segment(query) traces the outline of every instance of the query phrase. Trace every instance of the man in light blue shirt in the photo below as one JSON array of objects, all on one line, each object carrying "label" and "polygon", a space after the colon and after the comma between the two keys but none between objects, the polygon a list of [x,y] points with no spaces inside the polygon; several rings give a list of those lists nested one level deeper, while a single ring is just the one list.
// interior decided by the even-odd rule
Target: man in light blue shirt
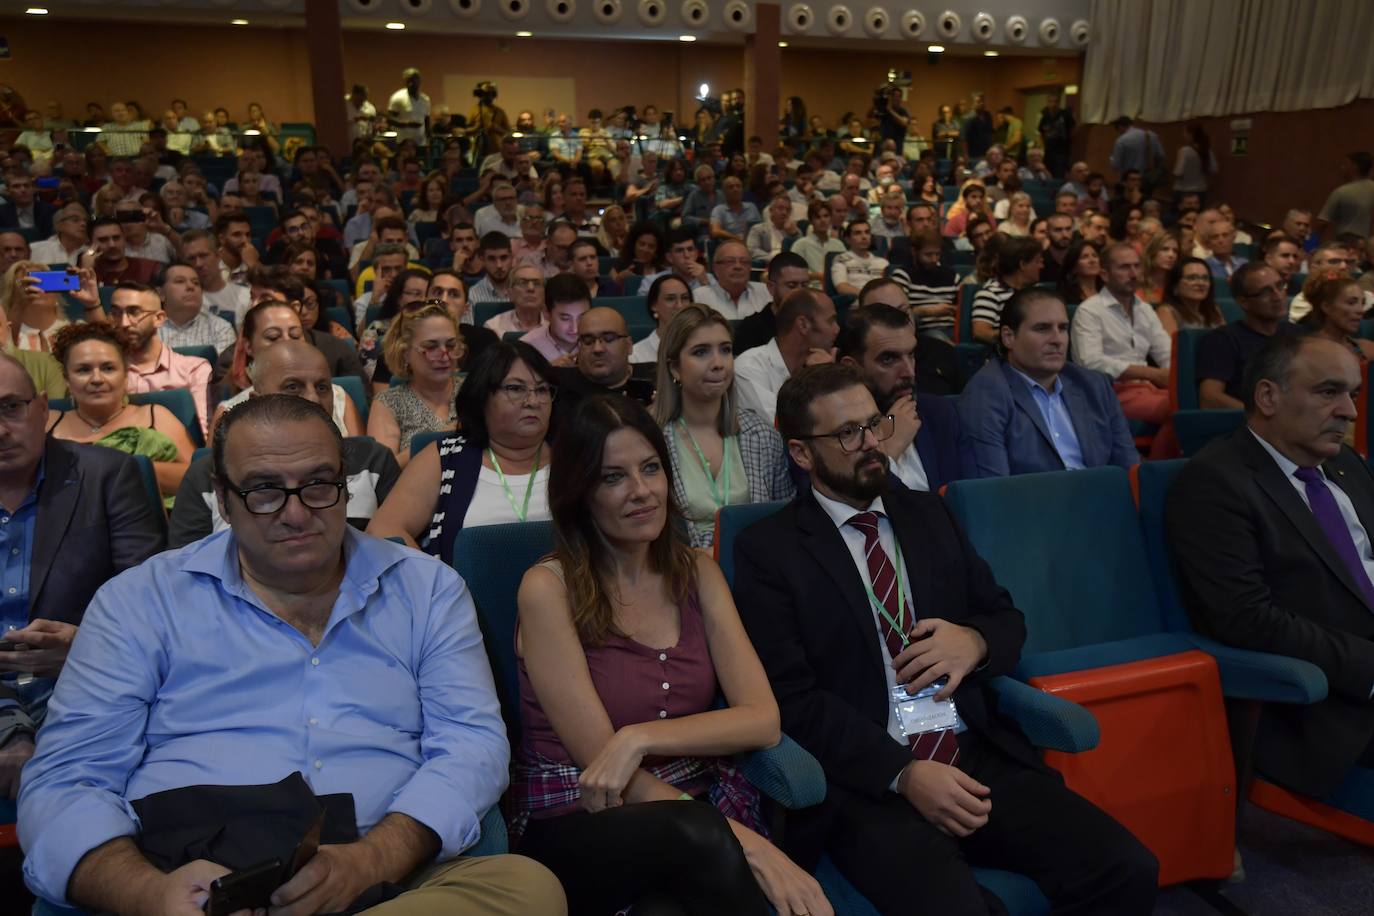
[{"label": "man in light blue shirt", "polygon": [[1164,160],[1164,151],[1158,135],[1154,132],[1133,125],[1130,117],[1122,116],[1112,123],[1119,134],[1110,157],[1111,166],[1121,175],[1133,170],[1139,171],[1143,178],[1142,186],[1148,195],[1151,189],[1153,176],[1157,173]]},{"label": "man in light blue shirt", "polygon": [[974,476],[989,477],[1113,465],[1129,468],[1140,460],[1119,402],[1106,375],[1067,363],[1069,321],[1064,303],[1054,292],[1031,287],[1018,293],[1003,307],[999,332],[1004,358],[987,363],[966,385],[958,404],[963,450]]},{"label": "man in light blue shirt", "polygon": [[366,889],[385,881],[441,897],[453,912],[565,913],[561,889],[544,868],[517,857],[458,858],[480,835],[480,818],[506,788],[509,749],[471,598],[463,581],[441,562],[357,533],[347,526],[340,434],[317,404],[288,395],[264,395],[229,412],[219,427],[213,461],[220,512],[232,528],[179,550],[163,553],[107,583],[94,597],[49,708],[38,752],[25,770],[19,814],[27,884],[44,899],[93,911],[159,912],[202,907],[211,882],[230,869],[198,858],[165,875],[140,852],[131,802],[155,793],[195,786],[258,786],[300,772],[316,795],[352,795],[360,840],[326,845],[272,896],[272,905],[303,913],[342,911]]},{"label": "man in light blue shirt", "polygon": [[743,200],[743,184],[737,176],[729,176],[722,181],[723,202],[716,205],[710,213],[710,236],[714,239],[727,239],[741,242],[745,242],[750,227],[762,221],[762,217],[754,203]]}]

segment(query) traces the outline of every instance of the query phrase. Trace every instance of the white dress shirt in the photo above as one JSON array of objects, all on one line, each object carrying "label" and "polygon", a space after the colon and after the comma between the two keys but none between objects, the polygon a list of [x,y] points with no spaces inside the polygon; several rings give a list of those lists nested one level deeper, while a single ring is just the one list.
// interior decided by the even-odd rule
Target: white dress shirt
[{"label": "white dress shirt", "polygon": [[1130,365],[1145,365],[1149,356],[1157,367],[1169,368],[1171,358],[1171,338],[1163,328],[1152,306],[1136,296],[1130,319],[1126,315],[1125,310],[1113,295],[1104,290],[1084,301],[1075,312],[1072,324],[1071,343],[1074,362],[1086,368],[1103,372],[1117,380]]},{"label": "white dress shirt", "polygon": [[508,222],[503,221],[494,204],[488,204],[478,210],[474,216],[474,230],[479,239],[488,233],[495,231],[500,232],[513,239],[520,238],[522,234],[518,218]]},{"label": "white dress shirt", "polygon": [[634,344],[629,361],[633,364],[640,363],[657,363],[660,344],[660,338],[656,327],[650,335]]},{"label": "white dress shirt", "polygon": [[727,292],[713,280],[708,284],[704,284],[693,291],[693,301],[713,308],[728,320],[741,319],[760,311],[771,304],[772,297],[764,283],[755,281],[749,282],[737,301],[733,300]]},{"label": "white dress shirt", "polygon": [[890,468],[893,474],[906,486],[911,490],[929,492],[930,488],[929,479],[918,452],[914,439],[911,444],[895,459],[891,461]]},{"label": "white dress shirt", "polygon": [[736,358],[734,366],[736,391],[739,397],[739,407],[751,409],[767,419],[770,425],[774,423],[778,391],[791,375],[774,338],[764,345],[750,349]]}]

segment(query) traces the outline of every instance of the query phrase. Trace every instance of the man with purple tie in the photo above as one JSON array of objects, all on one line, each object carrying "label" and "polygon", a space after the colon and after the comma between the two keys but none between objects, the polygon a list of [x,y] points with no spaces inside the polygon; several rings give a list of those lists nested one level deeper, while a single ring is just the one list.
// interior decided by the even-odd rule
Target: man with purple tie
[{"label": "man with purple tie", "polygon": [[978,888],[970,866],[1006,867],[1035,879],[1057,912],[1148,915],[1153,909],[1158,869],[1156,859],[1122,825],[1062,784],[1012,722],[997,713],[987,682],[1014,669],[1026,636],[1024,619],[935,494],[887,487],[888,461],[879,444],[894,433],[894,419],[881,413],[855,368],[832,364],[806,368],[793,375],[779,391],[777,421],[793,460],[810,475],[811,486],[783,510],[741,532],[735,544],[735,597],[746,627],[774,688],[786,732],[819,760],[827,779],[827,803],[789,815],[787,845],[798,861],[812,861],[823,850],[880,913],[980,914],[1004,912],[998,899]]},{"label": "man with purple tie", "polygon": [[1248,363],[1243,387],[1246,427],[1208,445],[1183,470],[1168,494],[1165,517],[1169,540],[1182,579],[1184,604],[1200,632],[1237,647],[1297,657],[1319,666],[1330,686],[1325,700],[1308,706],[1265,704],[1258,723],[1253,752],[1255,771],[1272,781],[1311,796],[1323,797],[1341,784],[1354,766],[1374,767],[1374,477],[1362,459],[1343,442],[1357,415],[1354,399],[1365,374],[1350,347],[1314,336],[1276,336]]}]

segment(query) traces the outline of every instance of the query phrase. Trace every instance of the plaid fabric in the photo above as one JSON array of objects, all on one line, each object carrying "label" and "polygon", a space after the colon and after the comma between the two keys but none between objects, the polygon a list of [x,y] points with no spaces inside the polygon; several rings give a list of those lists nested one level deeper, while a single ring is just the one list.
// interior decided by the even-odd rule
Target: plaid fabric
[{"label": "plaid fabric", "polygon": [[[766,837],[768,833],[761,815],[759,793],[732,764],[723,759],[683,757],[642,767],[653,776],[694,797],[704,794],[723,815]],[[512,812],[508,825],[512,846],[516,845],[530,818],[548,818],[580,810],[580,768],[551,760],[522,747],[515,756],[515,776],[510,795]]]},{"label": "plaid fabric", "polygon": [[[765,422],[758,414],[748,408],[739,408],[738,413],[739,430],[737,440],[747,478],[750,503],[790,500],[795,496],[795,486],[789,474],[786,450],[779,433]],[[676,469],[682,457],[677,454],[675,438],[666,434],[670,460],[674,470],[673,479],[674,495],[679,506],[686,505],[687,495],[681,476]],[[709,537],[703,538],[693,526],[688,526],[692,547],[711,547]]]}]

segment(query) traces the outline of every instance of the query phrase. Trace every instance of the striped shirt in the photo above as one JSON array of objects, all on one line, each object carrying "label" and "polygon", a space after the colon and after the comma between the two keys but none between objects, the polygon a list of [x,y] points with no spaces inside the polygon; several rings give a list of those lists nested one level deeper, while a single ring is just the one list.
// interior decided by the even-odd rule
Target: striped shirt
[{"label": "striped shirt", "polygon": [[159,336],[166,345],[172,347],[191,347],[206,346],[213,347],[218,354],[234,346],[236,339],[236,333],[232,324],[220,317],[203,310],[185,325],[176,325],[169,316],[158,330]]},{"label": "striped shirt", "polygon": [[980,321],[986,322],[996,329],[1000,326],[1000,317],[1003,307],[1016,291],[1002,283],[999,278],[992,278],[976,294],[973,301],[970,319],[975,322]]},{"label": "striped shirt", "polygon": [[[953,269],[938,266],[933,270],[923,270],[917,266],[910,273],[902,268],[895,268],[889,277],[904,290],[911,310],[924,306],[957,303],[958,297],[957,279]],[[918,333],[937,331],[952,337],[956,321],[956,316],[916,316]]]}]

